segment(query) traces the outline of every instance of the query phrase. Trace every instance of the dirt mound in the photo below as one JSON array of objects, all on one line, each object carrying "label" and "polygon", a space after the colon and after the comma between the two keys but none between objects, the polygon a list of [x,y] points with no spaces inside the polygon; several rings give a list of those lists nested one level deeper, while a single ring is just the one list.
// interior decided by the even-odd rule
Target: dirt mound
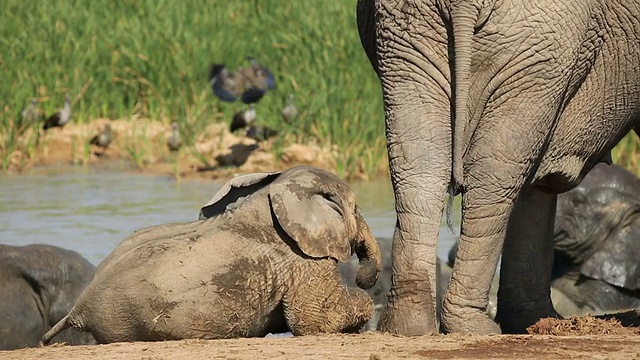
[{"label": "dirt mound", "polygon": [[611,314],[594,317],[595,316],[588,315],[581,317],[572,317],[567,319],[545,318],[540,320],[535,324],[527,328],[527,332],[531,334],[565,336],[570,335],[640,335],[640,311],[635,310],[617,314]]}]

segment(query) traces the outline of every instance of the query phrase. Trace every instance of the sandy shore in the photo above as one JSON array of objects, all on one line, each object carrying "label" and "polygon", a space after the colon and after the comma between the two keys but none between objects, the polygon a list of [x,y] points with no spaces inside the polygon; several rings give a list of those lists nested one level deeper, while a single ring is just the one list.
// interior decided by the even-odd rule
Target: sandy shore
[{"label": "sandy shore", "polygon": [[[0,155],[3,159],[6,153],[8,160],[7,170],[11,173],[23,173],[32,167],[62,164],[79,164],[97,166],[112,160],[129,160],[136,171],[143,174],[167,175],[179,178],[190,178],[217,179],[230,177],[237,173],[261,172],[285,169],[297,165],[311,165],[330,170],[336,170],[335,160],[338,155],[336,147],[293,143],[276,152],[273,139],[259,143],[252,139],[230,133],[226,124],[212,122],[195,140],[194,144],[184,144],[177,153],[168,151],[167,140],[171,133],[171,125],[147,119],[119,120],[97,119],[86,124],[71,123],[62,128],[54,128],[47,131],[39,130],[39,138],[36,145],[36,134],[32,128],[19,138],[15,147],[4,149],[5,140],[0,138]],[[91,138],[100,132],[106,123],[110,123],[113,131],[113,140],[106,150],[89,144]],[[353,178],[363,178],[363,174],[353,174]]]}]

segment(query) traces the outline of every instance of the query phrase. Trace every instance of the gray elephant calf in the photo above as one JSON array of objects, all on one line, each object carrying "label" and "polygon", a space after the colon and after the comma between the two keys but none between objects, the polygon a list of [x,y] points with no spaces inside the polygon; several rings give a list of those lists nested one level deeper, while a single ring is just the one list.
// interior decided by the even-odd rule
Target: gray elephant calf
[{"label": "gray elephant calf", "polygon": [[557,311],[562,315],[566,316],[565,312],[581,315],[586,313],[597,314],[627,309],[640,308],[640,180],[633,174],[618,165],[597,164],[577,187],[566,193],[559,195],[555,223],[554,247],[555,251],[552,281],[552,297]]},{"label": "gray elephant calf", "polygon": [[230,181],[203,207],[198,221],[157,226],[140,230],[124,240],[99,266],[95,276],[68,315],[51,329],[42,339],[44,345],[56,334],[69,326],[92,333],[100,343],[123,341],[149,341],[194,338],[260,337],[289,329],[295,336],[325,332],[358,331],[369,319],[373,311],[372,301],[363,289],[346,289],[341,283],[337,262],[347,262],[354,252],[361,260],[356,282],[361,288],[369,288],[376,282],[380,272],[380,251],[369,228],[357,210],[354,194],[348,185],[332,174],[313,167],[295,167],[281,173],[262,173],[237,177]]},{"label": "gray elephant calf", "polygon": [[[76,252],[49,245],[34,244],[25,246],[0,245],[0,293],[2,297],[0,304],[0,349],[5,350],[37,346],[40,339],[47,330],[66,315],[94,273],[95,267]],[[55,342],[65,342],[72,345],[89,344],[96,343],[90,334],[79,332],[70,328],[54,338]]]}]

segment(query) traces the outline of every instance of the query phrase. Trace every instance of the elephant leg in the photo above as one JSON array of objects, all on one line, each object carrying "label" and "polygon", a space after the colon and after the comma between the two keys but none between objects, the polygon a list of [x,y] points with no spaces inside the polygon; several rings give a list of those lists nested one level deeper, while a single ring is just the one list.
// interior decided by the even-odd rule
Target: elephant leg
[{"label": "elephant leg", "polygon": [[541,318],[556,315],[552,305],[550,296],[551,276],[551,271],[553,263],[553,232],[556,204],[556,195],[547,193],[527,187],[520,194],[510,217],[503,249],[498,296],[498,310],[496,319],[504,333],[525,333],[528,326],[532,325]]},{"label": "elephant leg", "polygon": [[424,100],[416,98],[409,94],[415,94],[414,85],[403,89],[400,84],[395,84],[394,88],[386,92],[387,139],[392,182],[394,189],[397,218],[392,246],[392,275],[387,308],[381,317],[378,329],[383,332],[407,335],[420,335],[438,332],[438,321],[436,315],[436,275],[437,241],[439,234],[446,195],[451,177],[451,155],[449,113],[449,105],[435,100],[425,100],[432,103],[426,105]]},{"label": "elephant leg", "polygon": [[[500,198],[501,193],[484,183],[476,187],[468,187],[463,195],[462,203],[463,209],[463,214],[460,239],[452,274],[442,307],[443,311],[441,318],[444,330],[449,333],[488,334],[500,333],[500,329],[496,323],[487,316],[486,312],[490,288],[495,272],[502,247],[508,221],[512,206],[511,198]],[[481,167],[490,168],[495,165],[477,164]],[[480,162],[485,163],[492,160]]]}]

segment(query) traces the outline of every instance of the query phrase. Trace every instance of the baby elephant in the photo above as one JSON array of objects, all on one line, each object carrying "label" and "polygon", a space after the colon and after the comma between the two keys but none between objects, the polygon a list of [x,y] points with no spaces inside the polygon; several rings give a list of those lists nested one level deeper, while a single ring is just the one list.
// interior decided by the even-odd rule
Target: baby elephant
[{"label": "baby elephant", "polygon": [[348,289],[341,284],[338,262],[346,262],[354,252],[361,261],[356,282],[360,288],[369,288],[377,281],[381,268],[381,255],[375,239],[356,207],[354,194],[348,185],[334,175],[316,168],[302,166],[275,173],[260,173],[237,177],[230,181],[202,208],[199,221],[156,226],[137,231],[120,243],[98,267],[95,276],[67,316],[54,326],[41,340],[44,345],[57,333],[70,326],[93,334],[99,343],[126,341],[153,341],[195,338],[215,339],[241,337],[262,337],[269,333],[291,331],[294,335],[357,331],[368,321],[373,311],[372,301],[363,289]]}]

